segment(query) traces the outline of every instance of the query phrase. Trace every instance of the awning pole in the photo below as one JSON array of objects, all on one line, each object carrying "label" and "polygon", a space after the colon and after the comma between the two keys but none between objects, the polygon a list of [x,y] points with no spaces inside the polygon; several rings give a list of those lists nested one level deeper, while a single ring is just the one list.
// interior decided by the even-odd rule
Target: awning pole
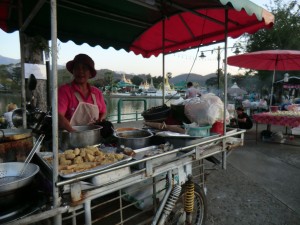
[{"label": "awning pole", "polygon": [[[59,207],[60,203],[59,192],[58,187],[55,185],[58,181],[58,148],[59,150],[58,143],[58,118],[57,111],[58,113],[57,101],[58,103],[57,96],[57,0],[51,0],[51,6],[50,10],[51,16],[51,46],[52,68],[51,84],[52,90],[51,89],[52,101],[52,140],[53,162],[53,190],[53,207],[55,208]],[[54,225],[62,225],[62,214],[57,214],[54,218]]]},{"label": "awning pole", "polygon": [[165,17],[163,18],[162,29],[162,48],[163,52],[162,57],[162,71],[163,75],[162,78],[163,76],[162,91],[162,102],[163,106],[165,103]]},{"label": "awning pole", "polygon": [[[271,107],[270,107],[273,103],[273,98],[274,86],[275,78],[276,70],[277,69],[275,68],[273,72],[272,85],[271,90],[270,103],[269,107],[269,111],[271,111]],[[275,66],[276,67],[276,64]]]},{"label": "awning pole", "polygon": [[[26,107],[26,97],[25,74],[25,70],[24,65],[25,61],[24,56],[25,55],[24,50],[24,35],[22,30],[19,31],[20,50],[20,54],[21,60],[20,59],[21,67],[21,102],[22,114],[22,118],[23,128],[27,128],[27,124]],[[19,0],[18,3],[18,12],[19,26],[22,27],[23,21],[23,17],[21,9],[21,1]]]},{"label": "awning pole", "polygon": [[[224,135],[226,135],[226,122],[227,96],[227,49],[228,45],[227,41],[228,37],[228,10],[226,6],[225,13],[225,41],[224,60],[224,102],[223,119],[223,123]],[[222,158],[222,165],[223,169],[226,169],[226,165],[227,161],[226,156],[227,158],[227,153],[225,149],[225,138],[222,143],[223,145],[222,151],[223,149]]]}]

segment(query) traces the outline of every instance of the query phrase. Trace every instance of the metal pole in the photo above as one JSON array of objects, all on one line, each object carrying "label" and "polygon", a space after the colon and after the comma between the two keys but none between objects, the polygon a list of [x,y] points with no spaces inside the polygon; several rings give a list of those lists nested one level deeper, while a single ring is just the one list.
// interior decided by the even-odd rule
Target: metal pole
[{"label": "metal pole", "polygon": [[164,43],[165,37],[165,18],[163,18],[162,29],[162,48],[163,52],[161,53],[163,53],[162,58],[162,63],[163,65],[162,66],[163,80],[162,93],[163,91],[162,96],[162,104],[165,104],[165,41]]},{"label": "metal pole", "polygon": [[[51,90],[52,98],[52,141],[53,145],[52,149],[53,153],[53,176],[52,180],[53,186],[53,207],[55,208],[59,206],[60,204],[59,191],[56,185],[58,181],[58,148],[59,150],[58,141],[58,117],[57,113],[58,109],[57,104],[58,101],[57,96],[57,0],[51,0],[51,6],[50,10],[51,16],[51,42],[52,70],[51,82],[52,92]],[[54,218],[54,225],[62,225],[62,214],[57,214]]]},{"label": "metal pole", "polygon": [[[26,90],[25,83],[25,71],[24,67],[25,59],[24,54],[25,56],[24,49],[24,37],[23,30],[20,30],[19,32],[20,48],[21,66],[21,102],[22,114],[23,128],[27,128],[26,108],[26,95],[25,88]],[[23,18],[21,7],[21,1],[18,1],[18,16],[20,28],[22,26]]]},{"label": "metal pole", "polygon": [[218,93],[220,90],[220,58],[221,60],[220,55],[220,46],[218,46],[218,50],[217,48],[218,52],[218,57],[217,55],[218,64],[218,71],[217,72],[218,76],[217,80],[218,84]]},{"label": "metal pole", "polygon": [[273,103],[274,106],[273,101],[273,97],[274,87],[275,77],[276,69],[274,69],[273,74],[272,82],[271,93],[269,106],[269,111],[271,111],[271,107],[270,107]]},{"label": "metal pole", "polygon": [[[228,35],[228,10],[226,7],[225,12],[225,42],[224,61],[225,64],[224,69],[224,104],[223,121],[223,125],[224,135],[226,135],[226,121],[227,97],[227,55],[228,39],[227,41]],[[226,169],[226,158],[227,154],[225,150],[225,144],[226,146],[225,139],[223,141],[223,146],[222,161],[222,165],[223,169]]]}]

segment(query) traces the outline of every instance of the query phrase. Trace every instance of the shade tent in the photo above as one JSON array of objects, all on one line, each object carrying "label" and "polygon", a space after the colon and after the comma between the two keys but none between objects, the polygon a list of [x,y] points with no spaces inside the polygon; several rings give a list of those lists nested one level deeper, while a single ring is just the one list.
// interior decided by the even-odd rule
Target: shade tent
[{"label": "shade tent", "polygon": [[[57,0],[57,36],[60,41],[65,42],[72,40],[78,45],[86,43],[92,46],[100,45],[104,49],[112,47],[118,50],[123,49],[128,52],[132,51],[136,54],[141,54],[145,57],[156,56],[163,52],[169,53],[197,47],[201,45],[208,45],[213,43],[224,42],[226,28],[228,37],[236,38],[245,33],[253,33],[262,28],[270,28],[274,21],[274,16],[270,13],[248,0],[168,0],[163,1],[125,0],[114,0],[110,1],[104,0]],[[0,28],[8,33],[21,30],[29,36],[40,35],[49,40],[51,39],[51,28],[50,1],[38,0],[23,1],[11,0],[0,0]],[[19,21],[18,15],[22,15],[23,20]]]},{"label": "shade tent", "polygon": [[[260,7],[248,0],[129,0],[49,0],[0,0],[0,28],[9,33],[19,30],[21,38],[23,33],[30,35],[40,35],[52,42],[51,46],[52,72],[51,80],[52,96],[53,154],[53,207],[59,206],[58,190],[56,186],[58,175],[58,156],[57,151],[58,147],[57,90],[57,38],[63,42],[71,40],[78,44],[86,43],[92,46],[100,45],[104,49],[112,47],[118,50],[123,49],[128,52],[132,51],[136,54],[141,54],[145,57],[156,56],[161,53],[165,54],[225,41],[225,65],[227,58],[227,37],[236,38],[245,33],[253,33],[263,28],[271,28],[274,21],[274,16]],[[54,218],[54,224],[59,224],[59,215]],[[225,67],[225,88],[227,85],[227,72]],[[21,42],[21,62],[22,60],[22,46]],[[224,104],[226,105],[226,96]],[[162,64],[164,65],[164,58]]]}]

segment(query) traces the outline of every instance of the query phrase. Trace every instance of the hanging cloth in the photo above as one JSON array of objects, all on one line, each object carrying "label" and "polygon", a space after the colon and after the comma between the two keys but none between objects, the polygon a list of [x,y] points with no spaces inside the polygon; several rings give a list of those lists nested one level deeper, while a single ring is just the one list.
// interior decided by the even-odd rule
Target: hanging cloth
[{"label": "hanging cloth", "polygon": [[96,98],[94,94],[92,94],[92,96],[94,104],[84,102],[82,98],[78,92],[74,92],[75,96],[79,102],[79,103],[70,121],[71,126],[76,126],[87,125],[93,123],[97,120],[99,119],[99,109],[97,105]]}]

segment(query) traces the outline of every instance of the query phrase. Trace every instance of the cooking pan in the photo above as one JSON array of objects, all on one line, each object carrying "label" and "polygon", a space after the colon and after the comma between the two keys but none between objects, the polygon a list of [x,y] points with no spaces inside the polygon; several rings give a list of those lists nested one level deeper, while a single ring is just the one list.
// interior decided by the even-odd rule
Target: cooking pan
[{"label": "cooking pan", "polygon": [[23,139],[30,137],[31,137],[32,133],[32,130],[30,129],[24,129],[20,128],[22,129],[0,129],[0,142],[5,142],[18,140]]},{"label": "cooking pan", "polygon": [[20,188],[22,188],[26,186],[31,183],[34,177],[39,171],[39,166],[35,164],[29,163],[26,168],[22,176],[19,176],[24,164],[23,162],[10,162],[6,163],[1,163],[0,166],[0,196],[4,193],[14,191]]}]

